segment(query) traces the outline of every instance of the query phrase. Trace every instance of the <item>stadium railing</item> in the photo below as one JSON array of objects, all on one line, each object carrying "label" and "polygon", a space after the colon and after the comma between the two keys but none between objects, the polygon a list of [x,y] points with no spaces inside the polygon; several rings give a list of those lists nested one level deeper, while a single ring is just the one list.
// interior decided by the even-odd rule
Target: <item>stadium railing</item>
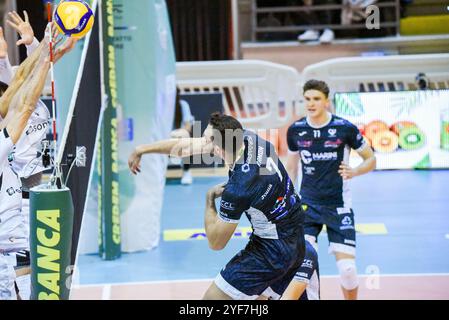
[{"label": "stadium railing", "polygon": [[322,80],[327,82],[332,90],[331,95],[335,92],[372,92],[414,90],[418,89],[415,76],[423,72],[428,80],[428,89],[449,89],[449,53],[447,54],[431,54],[367,57],[352,57],[332,59],[308,66],[300,73],[292,67],[258,60],[245,60],[198,62],[183,62],[177,63],[177,85],[182,93],[201,93],[218,92],[222,93],[224,112],[237,117],[245,127],[257,129],[264,128],[282,128],[302,114],[303,102],[301,87],[305,81],[313,78]]},{"label": "stadium railing", "polygon": [[298,103],[299,82],[297,70],[291,67],[264,61],[250,60],[235,60],[233,61],[191,62],[183,62],[177,63],[177,85],[182,93],[205,93],[218,92],[222,93],[224,112],[238,118],[246,128],[276,128],[281,127],[290,120],[291,115]]}]

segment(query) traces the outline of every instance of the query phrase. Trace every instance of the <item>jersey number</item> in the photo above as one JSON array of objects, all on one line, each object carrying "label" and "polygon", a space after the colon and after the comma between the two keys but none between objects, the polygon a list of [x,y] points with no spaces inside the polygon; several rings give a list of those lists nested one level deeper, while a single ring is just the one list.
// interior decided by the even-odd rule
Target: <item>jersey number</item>
[{"label": "jersey number", "polygon": [[321,131],[319,130],[313,130],[314,136],[314,138],[320,138],[321,134]]},{"label": "jersey number", "polygon": [[272,173],[276,172],[279,177],[281,182],[282,182],[283,178],[281,173],[277,165],[274,160],[270,157],[267,158],[266,168]]}]

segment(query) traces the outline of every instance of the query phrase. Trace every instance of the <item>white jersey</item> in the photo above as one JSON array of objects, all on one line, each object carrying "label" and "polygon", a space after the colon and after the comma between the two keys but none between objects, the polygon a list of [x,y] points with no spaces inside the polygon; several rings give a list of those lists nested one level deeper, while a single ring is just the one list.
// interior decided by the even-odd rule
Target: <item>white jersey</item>
[{"label": "white jersey", "polygon": [[0,252],[7,252],[21,250],[27,248],[27,233],[23,216],[21,214],[22,197],[21,184],[19,177],[13,171],[9,164],[8,157],[13,147],[13,143],[5,128],[0,133]]},{"label": "white jersey", "polygon": [[27,126],[12,152],[12,169],[18,174],[20,178],[27,178],[33,175],[41,172],[46,169],[42,163],[41,155],[42,147],[41,143],[45,138],[50,126],[50,116],[47,106],[40,100],[39,100],[33,113],[28,121]]}]

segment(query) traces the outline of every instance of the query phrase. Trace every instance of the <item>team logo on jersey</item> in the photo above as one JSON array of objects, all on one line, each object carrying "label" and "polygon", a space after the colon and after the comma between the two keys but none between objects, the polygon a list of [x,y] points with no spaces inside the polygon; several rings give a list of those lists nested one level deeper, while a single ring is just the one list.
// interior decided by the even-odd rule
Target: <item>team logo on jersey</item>
[{"label": "team logo on jersey", "polygon": [[222,200],[220,204],[221,208],[228,210],[235,210],[235,205],[233,203]]},{"label": "team logo on jersey", "polygon": [[286,204],[285,197],[278,197],[272,211],[269,212],[272,214],[278,214],[285,210]]},{"label": "team logo on jersey", "polygon": [[306,133],[307,135],[307,131],[301,131],[303,132],[299,132],[298,135],[301,137],[305,135]]},{"label": "team logo on jersey", "polygon": [[325,141],[324,146],[326,148],[337,148],[341,145],[342,141],[343,140],[338,139],[334,141],[332,140]]},{"label": "team logo on jersey", "polygon": [[309,259],[304,259],[302,264],[301,267],[303,267],[313,269],[313,261]]},{"label": "team logo on jersey", "polygon": [[336,137],[337,131],[337,129],[333,128],[332,128],[328,130],[329,136],[330,137]]},{"label": "team logo on jersey", "polygon": [[313,145],[313,141],[311,140],[298,140],[297,145],[299,146],[297,147],[305,148],[309,148]]}]

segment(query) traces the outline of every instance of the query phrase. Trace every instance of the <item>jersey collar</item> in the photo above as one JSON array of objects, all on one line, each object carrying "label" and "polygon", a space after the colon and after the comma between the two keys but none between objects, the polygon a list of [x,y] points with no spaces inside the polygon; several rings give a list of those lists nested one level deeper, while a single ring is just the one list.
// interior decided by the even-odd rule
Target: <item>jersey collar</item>
[{"label": "jersey collar", "polygon": [[328,121],[324,124],[320,126],[316,126],[312,125],[308,116],[306,117],[306,121],[309,126],[313,128],[318,129],[325,127],[332,121],[332,114],[329,112],[327,112],[328,117]]}]

